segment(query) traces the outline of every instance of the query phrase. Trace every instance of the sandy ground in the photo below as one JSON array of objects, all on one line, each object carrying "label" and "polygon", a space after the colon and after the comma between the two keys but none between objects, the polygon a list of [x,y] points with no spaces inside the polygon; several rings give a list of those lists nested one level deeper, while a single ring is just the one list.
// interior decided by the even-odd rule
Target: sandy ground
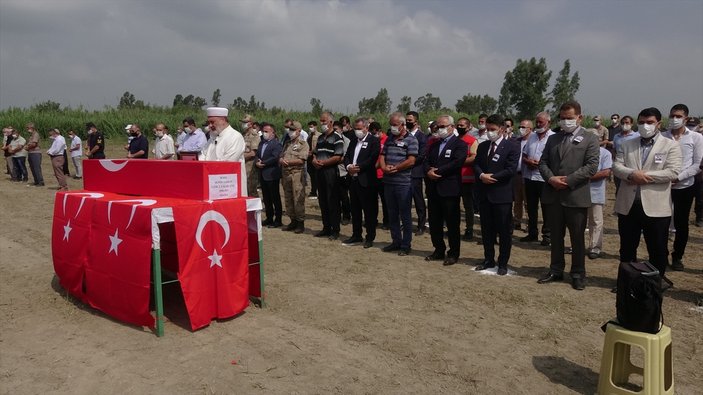
[{"label": "sandy ground", "polygon": [[[379,250],[389,242],[388,232],[380,231],[375,248],[349,247],[310,236],[320,228],[317,200],[308,200],[309,218],[304,236],[275,229],[264,229],[267,308],[250,307],[242,316],[217,322],[197,332],[190,332],[177,288],[168,290],[166,336],[158,339],[149,329],[122,324],[68,297],[56,283],[51,260],[50,235],[54,190],[9,182],[4,175],[0,180],[0,223],[0,393],[195,393],[358,393],[591,394],[596,392],[604,335],[598,327],[615,314],[614,286],[617,266],[617,233],[615,216],[606,214],[605,259],[587,260],[588,286],[584,292],[573,291],[568,283],[537,285],[536,280],[548,265],[547,248],[515,242],[510,265],[515,274],[504,277],[482,274],[472,270],[482,257],[481,247],[474,242],[463,242],[460,264],[448,267],[422,259],[432,251],[428,234],[414,239],[412,256],[402,258]],[[700,394],[703,387],[703,312],[693,309],[703,294],[703,228],[692,227],[684,272],[669,273],[676,286],[665,293],[665,323],[673,328],[675,383],[678,394]],[[46,157],[42,164],[48,187],[56,185]],[[81,189],[81,181],[70,180],[70,189]],[[612,213],[612,183],[606,213]],[[341,237],[350,236],[351,226],[344,226]],[[112,158],[122,154],[113,148]],[[525,234],[515,231],[515,239]]]}]

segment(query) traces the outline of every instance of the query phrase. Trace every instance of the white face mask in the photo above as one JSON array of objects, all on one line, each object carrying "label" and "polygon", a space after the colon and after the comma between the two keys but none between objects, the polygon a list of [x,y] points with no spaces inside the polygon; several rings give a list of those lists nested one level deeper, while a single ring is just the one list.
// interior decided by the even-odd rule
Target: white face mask
[{"label": "white face mask", "polygon": [[248,123],[241,123],[241,127],[242,131],[246,131],[248,128]]},{"label": "white face mask", "polygon": [[292,139],[295,139],[297,136],[297,131],[295,130],[288,130],[287,132],[288,136]]},{"label": "white face mask", "polygon": [[329,131],[329,126],[326,124],[322,124],[322,130],[325,134],[326,133]]},{"label": "white face mask", "polygon": [[358,139],[362,139],[365,135],[365,131],[363,130],[355,129],[354,131],[356,136]]},{"label": "white face mask", "polygon": [[541,134],[545,132],[547,130],[544,128],[537,128],[539,129],[535,129],[534,132],[538,133],[536,134]]},{"label": "white face mask", "polygon": [[396,126],[392,126],[390,129],[391,134],[395,135],[393,136],[398,136],[400,133],[400,131],[398,127]]},{"label": "white face mask", "polygon": [[622,127],[623,131],[629,132],[630,130],[631,132],[632,126],[631,124],[630,124],[623,124]]},{"label": "white face mask", "polygon": [[528,134],[528,129],[524,127],[520,127],[522,128],[519,128],[519,132],[521,137],[523,137]]},{"label": "white face mask", "polygon": [[440,128],[439,130],[438,128],[437,134],[439,138],[443,139],[449,136],[449,132],[448,128]]},{"label": "white face mask", "polygon": [[487,134],[488,139],[492,142],[494,142],[498,139],[500,135],[499,131],[496,131],[490,130],[486,132]]},{"label": "white face mask", "polygon": [[485,124],[481,123],[480,122],[478,126],[479,130],[485,130],[486,126]]},{"label": "white face mask", "polygon": [[314,127],[310,127],[309,129],[308,127],[308,132],[311,134],[315,133],[316,129]]},{"label": "white face mask", "polygon": [[567,133],[571,133],[576,130],[578,126],[577,121],[576,119],[564,119],[566,120],[561,120],[559,121],[559,125],[562,130]]},{"label": "white face mask", "polygon": [[159,138],[163,137],[164,133],[160,131],[156,131],[158,132],[155,132],[156,137]]},{"label": "white face mask", "polygon": [[675,117],[673,117],[669,119],[670,128],[673,129],[677,129],[681,128],[684,124],[684,122],[685,118],[681,117],[682,118]]},{"label": "white face mask", "polygon": [[641,124],[637,127],[641,137],[647,139],[653,137],[656,133],[656,124]]},{"label": "white face mask", "polygon": [[601,121],[595,121],[595,125],[596,127],[600,127],[601,123]]}]

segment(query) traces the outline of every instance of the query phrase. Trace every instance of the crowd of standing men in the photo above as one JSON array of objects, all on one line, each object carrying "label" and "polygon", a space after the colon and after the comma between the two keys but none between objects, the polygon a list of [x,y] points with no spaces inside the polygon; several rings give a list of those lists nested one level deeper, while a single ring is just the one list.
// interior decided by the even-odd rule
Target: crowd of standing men
[{"label": "crowd of standing men", "polygon": [[[260,188],[265,208],[264,226],[300,233],[305,232],[305,196],[318,200],[323,227],[313,235],[338,240],[341,226],[351,222],[352,234],[342,243],[372,248],[378,227],[390,230],[391,242],[381,250],[405,256],[411,253],[413,235],[422,236],[428,228],[434,250],[425,259],[453,266],[460,258],[461,242],[474,239],[474,213],[479,217],[484,259],[474,270],[496,269],[500,276],[508,273],[513,231],[522,229],[524,211],[527,217],[526,234],[519,242],[538,242],[551,248],[550,268],[537,282],[541,284],[564,280],[565,255],[571,254],[570,278],[573,289],[584,290],[586,277],[585,257],[596,259],[603,256],[603,215],[606,181],[615,176],[620,261],[638,261],[637,248],[643,234],[650,261],[663,275],[667,269],[683,270],[683,256],[688,241],[690,212],[695,200],[696,226],[703,226],[703,134],[703,129],[682,103],[670,108],[668,129],[663,129],[661,112],[655,108],[644,109],[635,118],[613,114],[608,129],[596,115],[594,128],[584,128],[580,103],[572,101],[560,105],[557,128],[551,130],[551,114],[540,111],[533,119],[522,119],[515,131],[512,119],[482,113],[475,128],[469,119],[443,115],[429,123],[427,133],[422,129],[418,112],[391,113],[386,131],[374,119],[343,117],[336,121],[329,111],[307,124],[307,132],[299,121],[287,118],[280,138],[273,123],[257,123],[248,114],[240,121],[241,133],[230,127],[227,108],[208,107],[205,133],[192,118],[185,118],[174,141],[163,122],[154,127],[155,148],[149,152],[149,142],[137,124],[128,125],[127,158],[175,159],[225,160],[242,162],[249,196],[257,196]],[[3,148],[12,180],[28,181],[25,160],[27,155],[36,185],[43,185],[39,136],[32,124],[27,124],[28,141],[13,127],[4,128]],[[66,189],[67,152],[73,160],[77,178],[81,178],[81,139],[71,130],[68,145],[58,129],[49,130],[52,144],[48,151],[60,189]],[[87,123],[86,157],[104,158],[104,138],[93,123]],[[675,232],[671,262],[669,266],[668,237]],[[283,227],[283,200],[290,222]],[[564,247],[568,228],[571,248]],[[464,232],[460,227],[462,206],[464,211]],[[414,205],[418,225],[411,221]],[[538,229],[540,210],[542,227]]]}]

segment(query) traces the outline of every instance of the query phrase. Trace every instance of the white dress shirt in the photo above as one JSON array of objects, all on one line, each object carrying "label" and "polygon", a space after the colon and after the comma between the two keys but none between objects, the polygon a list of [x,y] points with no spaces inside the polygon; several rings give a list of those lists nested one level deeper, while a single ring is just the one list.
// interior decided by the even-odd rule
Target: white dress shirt
[{"label": "white dress shirt", "polygon": [[64,152],[66,148],[66,145],[64,137],[60,135],[57,135],[53,140],[51,147],[47,150],[47,153],[52,156],[63,155]]}]

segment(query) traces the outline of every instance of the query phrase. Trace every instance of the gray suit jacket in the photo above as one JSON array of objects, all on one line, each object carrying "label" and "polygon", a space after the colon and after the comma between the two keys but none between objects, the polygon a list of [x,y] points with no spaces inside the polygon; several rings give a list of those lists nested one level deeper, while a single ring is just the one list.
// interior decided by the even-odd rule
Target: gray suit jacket
[{"label": "gray suit jacket", "polygon": [[[548,138],[539,163],[539,170],[545,182],[542,200],[545,204],[551,204],[558,203],[567,207],[586,208],[591,206],[589,180],[597,171],[599,163],[599,142],[596,135],[586,131],[583,127],[579,127],[573,134],[573,141],[567,145],[563,145],[564,132],[556,133]],[[547,181],[554,176],[566,176],[567,188],[563,190],[556,190]]]}]

